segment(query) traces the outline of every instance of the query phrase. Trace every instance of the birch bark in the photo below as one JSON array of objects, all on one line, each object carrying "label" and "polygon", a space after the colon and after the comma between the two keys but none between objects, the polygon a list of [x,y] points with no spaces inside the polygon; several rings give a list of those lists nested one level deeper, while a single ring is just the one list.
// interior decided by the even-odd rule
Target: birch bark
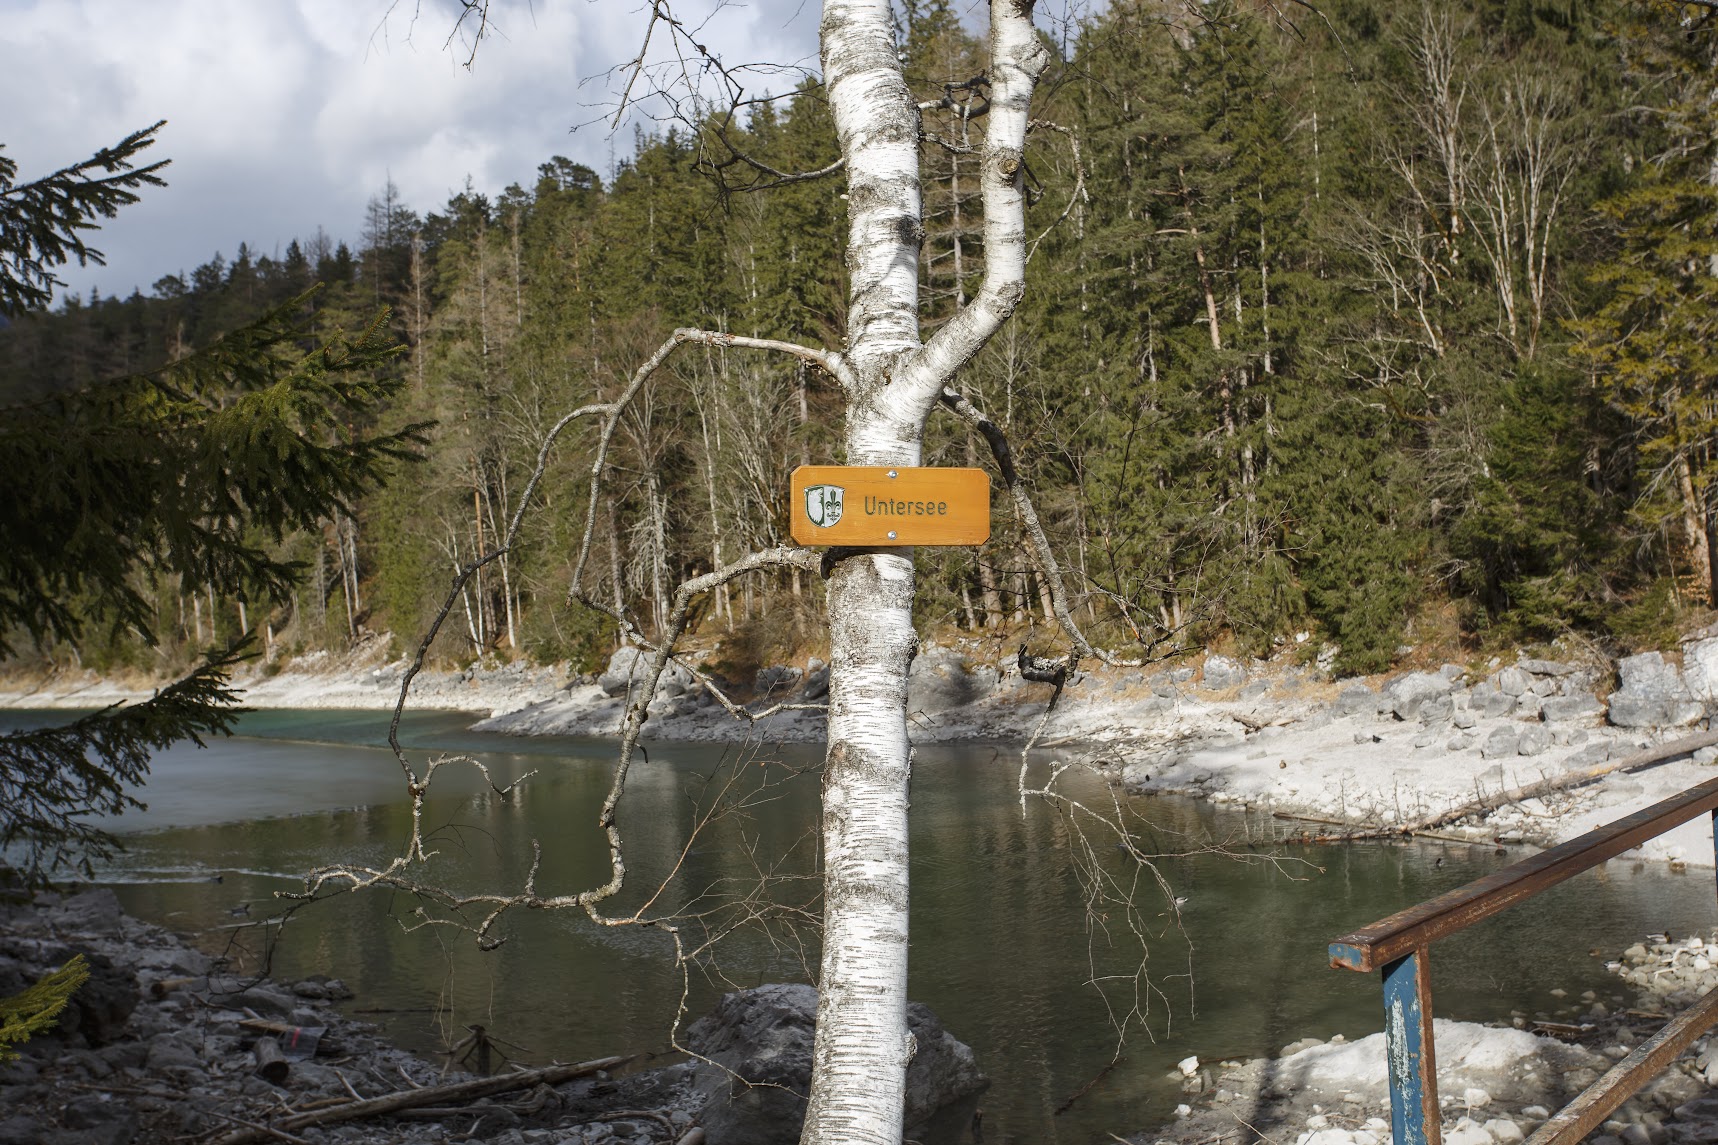
[{"label": "birch bark", "polygon": [[[917,107],[902,75],[888,0],[825,0],[821,25],[823,71],[848,177],[849,228],[846,464],[909,467],[920,463],[924,422],[946,385],[1010,316],[1024,292],[1024,203],[1020,176],[1030,97],[1048,56],[1031,25],[1031,0],[993,0],[991,7],[991,107],[979,173],[985,220],[985,280],[977,296],[924,344],[919,337],[918,260],[923,232]],[[907,796],[910,765],[906,715],[907,675],[918,642],[913,628],[914,558],[910,548],[851,552],[834,563],[828,593],[832,654],[823,817],[825,919],[812,1087],[802,1142],[812,1145],[898,1145],[902,1138],[905,1071],[913,1051],[906,1020],[908,916]]]}]

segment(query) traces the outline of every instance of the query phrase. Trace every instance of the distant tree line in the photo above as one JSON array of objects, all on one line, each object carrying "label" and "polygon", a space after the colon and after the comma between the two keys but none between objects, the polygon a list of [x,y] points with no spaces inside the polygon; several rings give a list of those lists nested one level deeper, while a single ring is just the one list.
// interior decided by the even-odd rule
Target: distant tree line
[{"label": "distant tree line", "polygon": [[[1718,448],[1718,15],[1710,5],[1653,0],[1429,0],[1424,5],[1334,0],[1287,23],[1283,6],[1229,2],[1200,6],[1200,23],[1160,0],[1118,0],[1065,41],[1041,92],[1027,165],[1035,288],[962,383],[1007,430],[1067,570],[1079,618],[1108,644],[1165,653],[1228,636],[1244,651],[1339,644],[1342,669],[1381,670],[1405,640],[1457,636],[1472,644],[1568,634],[1648,644],[1715,602]],[[271,546],[304,570],[296,585],[246,598],[179,575],[152,584],[157,633],[173,647],[203,648],[255,627],[272,649],[342,648],[369,628],[409,642],[437,606],[454,570],[503,534],[546,428],[566,409],[611,397],[671,328],[684,325],[839,345],[846,303],[840,182],[784,178],[835,160],[823,93],[809,82],[780,104],[636,140],[635,154],[607,176],[558,156],[493,199],[468,189],[421,216],[390,185],[370,203],[356,249],[320,236],[266,256],[245,247],[126,298],[74,298],[0,330],[0,384],[10,403],[169,363],[305,293],[308,337],[362,328],[380,305],[407,352],[375,367],[399,385],[360,433],[435,421],[425,464]],[[654,380],[616,435],[603,505],[581,500],[592,444],[568,439],[520,544],[462,592],[437,650],[453,660],[494,653],[595,662],[615,640],[612,626],[563,608],[574,542],[595,521],[600,592],[652,625],[677,580],[752,549],[786,542],[788,474],[799,463],[834,461],[836,393],[816,370],[708,348]],[[949,0],[906,3],[901,46],[923,101],[928,185],[923,263],[927,328],[972,296],[985,267],[973,154],[983,111],[975,45]],[[1042,622],[1050,606],[1004,497],[987,547],[937,551],[922,578],[920,624],[980,631]],[[810,632],[818,588],[790,569],[773,586],[720,592],[701,621],[755,661]],[[926,464],[987,465],[985,441],[952,417],[931,425]],[[83,640],[84,662],[149,664],[155,655],[119,626]]]}]

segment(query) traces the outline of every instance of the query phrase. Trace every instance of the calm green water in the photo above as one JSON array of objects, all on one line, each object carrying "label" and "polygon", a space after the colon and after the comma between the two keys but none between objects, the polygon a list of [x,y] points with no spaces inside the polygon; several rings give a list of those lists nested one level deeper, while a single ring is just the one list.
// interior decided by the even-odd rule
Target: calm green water
[{"label": "calm green water", "polygon": [[[985,1142],[1097,1142],[1167,1120],[1179,1094],[1166,1075],[1190,1052],[1207,1061],[1269,1052],[1301,1036],[1363,1035],[1382,1027],[1376,980],[1325,968],[1329,939],[1518,858],[1463,845],[1369,846],[1284,852],[1274,864],[1247,840],[1268,835],[1269,823],[1187,801],[1129,800],[1140,838],[1155,851],[1207,851],[1159,862],[1159,872],[1184,902],[1179,932],[1157,890],[1146,886],[1151,1033],[1131,1036],[1119,1062],[1063,1114],[1053,1113],[1101,1072],[1117,1048],[1110,1007],[1128,1008],[1136,957],[1120,910],[1089,924],[1064,820],[1036,805],[1023,815],[1014,791],[1016,754],[991,747],[921,747],[913,785],[911,992],[975,1049],[993,1084],[983,1099]],[[255,920],[283,909],[274,897],[314,866],[338,860],[381,864],[402,845],[408,814],[399,769],[380,747],[386,721],[369,713],[264,712],[245,717],[242,737],[168,752],[155,764],[147,811],[124,818],[131,849],[106,875],[132,912],[272,964],[283,979],[323,973],[344,978],[399,1042],[432,1052],[478,1021],[539,1060],[661,1050],[682,992],[667,938],[655,930],[597,928],[574,914],[512,916],[503,948],[486,954],[455,930],[408,930],[415,902],[400,894],[344,895],[299,911],[285,926],[226,931],[240,902]],[[713,906],[772,871],[783,901],[808,902],[816,775],[785,776],[815,761],[805,749],[748,758],[703,745],[655,745],[634,772],[621,818],[629,849],[628,905],[640,902],[669,872],[716,785],[731,779],[746,804],[699,833],[661,901]],[[1601,961],[1649,931],[1707,928],[1717,915],[1711,871],[1677,875],[1615,862],[1440,946],[1433,957],[1438,1015],[1478,1020],[1563,1007],[1550,989],[1614,991]],[[464,731],[465,716],[429,713],[408,720],[406,740],[417,758],[450,751],[479,753],[503,783],[536,769],[517,797],[498,800],[463,772],[442,772],[426,815],[442,852],[426,877],[465,889],[519,886],[534,837],[543,844],[539,891],[578,891],[598,881],[606,860],[592,822],[609,780],[610,747],[597,741],[500,737]],[[816,947],[784,925],[734,933],[694,975],[688,1009],[696,1016],[724,989],[802,977]],[[1102,866],[1117,879],[1138,875],[1106,844]],[[1069,790],[1097,803],[1108,796],[1091,782]],[[1088,982],[1107,978],[1109,1000]]]}]

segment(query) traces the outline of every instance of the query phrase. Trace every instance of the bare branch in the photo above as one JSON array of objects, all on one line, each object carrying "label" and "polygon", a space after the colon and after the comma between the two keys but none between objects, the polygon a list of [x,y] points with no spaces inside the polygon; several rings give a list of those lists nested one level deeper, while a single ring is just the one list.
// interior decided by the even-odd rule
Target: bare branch
[{"label": "bare branch", "polygon": [[1072,616],[1061,571],[1030,496],[1015,465],[1012,450],[1004,431],[967,398],[946,386],[940,398],[941,404],[984,435],[996,461],[999,473],[1013,501],[1027,538],[1027,547],[1038,576],[1049,586],[1053,613],[1080,658],[1090,658],[1115,667],[1138,667],[1145,662],[1139,659],[1123,660],[1106,651],[1095,648],[1087,639]]},{"label": "bare branch", "polygon": [[845,157],[839,157],[829,164],[811,171],[788,172],[758,159],[736,146],[729,136],[725,122],[706,126],[706,131],[715,136],[727,153],[727,159],[718,160],[700,157],[698,164],[717,177],[737,163],[745,166],[762,175],[768,176],[768,180],[756,179],[742,186],[729,186],[725,180],[719,179],[720,186],[726,191],[755,192],[792,184],[817,180],[841,172],[846,166]]},{"label": "bare branch", "polygon": [[1026,262],[1030,262],[1042,240],[1069,218],[1077,203],[1089,201],[1085,184],[1086,175],[1077,133],[1071,129],[1047,120],[1030,120],[1027,131],[1046,130],[1057,132],[1067,138],[1073,153],[1075,184],[1061,214],[1041,233],[1027,245]]}]

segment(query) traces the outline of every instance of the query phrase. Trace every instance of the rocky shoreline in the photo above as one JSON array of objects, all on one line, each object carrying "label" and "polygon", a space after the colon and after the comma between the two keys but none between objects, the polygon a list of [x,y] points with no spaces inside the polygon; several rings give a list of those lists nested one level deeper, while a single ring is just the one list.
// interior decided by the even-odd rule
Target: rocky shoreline
[{"label": "rocky shoreline", "polygon": [[[110,890],[0,907],[0,995],[81,952],[93,974],[52,1034],[24,1044],[21,1060],[0,1068],[0,1145],[121,1145],[172,1140],[217,1143],[284,1140],[332,1145],[479,1141],[502,1145],[786,1145],[796,1140],[809,1068],[816,993],[807,986],[767,986],[730,994],[682,1039],[703,1056],[640,1071],[619,1058],[535,1071],[498,1084],[394,1049],[335,1004],[348,994],[339,982],[319,977],[291,984],[237,975],[182,937],[124,915]],[[1518,1145],[1558,1108],[1718,981],[1718,937],[1712,938],[1653,935],[1607,964],[1619,980],[1603,997],[1590,991],[1553,1012],[1515,1013],[1510,1027],[1437,1020],[1435,1030],[1447,1145]],[[1121,1139],[1135,1145],[1392,1145],[1382,1034],[1356,1040],[1303,1038],[1270,1059],[1209,1062],[1189,1056],[1174,1075],[1185,1097],[1168,1124]],[[1718,1130],[1718,1036],[1697,1044],[1606,1121],[1593,1145],[1713,1145]],[[974,1109],[986,1083],[972,1055],[920,1005],[910,1014],[918,1048],[909,1073],[908,1112],[916,1138],[948,1142],[976,1140]],[[315,1125],[316,1116],[348,1118]]]},{"label": "rocky shoreline", "polygon": [[[1241,662],[1215,654],[1154,670],[1081,670],[1050,709],[1052,687],[1024,679],[1011,651],[976,637],[924,648],[914,662],[908,691],[912,735],[917,742],[1035,742],[1065,757],[1082,757],[1134,793],[1176,793],[1346,828],[1400,823],[1492,793],[1611,761],[1707,727],[1718,708],[1718,636],[1699,632],[1670,657],[1653,651],[1612,662],[1528,657],[1340,680],[1289,651],[1270,661]],[[423,673],[413,685],[412,707],[489,713],[475,728],[514,735],[613,736],[644,665],[639,651],[617,651],[602,674],[571,676],[565,666],[479,665],[454,673]],[[685,667],[671,666],[652,705],[645,737],[654,740],[816,742],[824,734],[821,710],[762,712],[784,703],[815,706],[827,695],[828,669],[815,658],[803,665],[771,665],[750,681],[726,682],[752,718],[736,718],[707,694]],[[1712,777],[1718,745],[1649,769],[1514,806],[1442,833],[1501,845],[1558,843]],[[374,642],[343,658],[302,657],[281,672],[242,677],[246,702],[256,707],[388,709],[396,696],[404,662],[384,660],[385,643]],[[86,706],[138,697],[139,691],[81,677],[0,690],[0,707]],[[1710,824],[1703,818],[1644,845],[1639,857],[1705,867],[1714,861]]]},{"label": "rocky shoreline", "polygon": [[[682,1043],[696,1054],[653,1069],[627,1057],[479,1076],[446,1067],[472,1062],[470,1053],[437,1065],[391,1046],[370,1026],[343,1013],[337,1003],[352,996],[340,981],[319,977],[288,984],[238,972],[181,937],[123,914],[112,890],[98,889],[63,899],[54,893],[0,907],[0,997],[9,997],[81,953],[92,971],[51,1032],[22,1044],[19,1060],[0,1066],[0,1145],[115,1145],[175,1141],[227,1145],[282,1140],[330,1145],[479,1141],[507,1145],[792,1145],[798,1138],[810,1065],[817,992],[804,985],[770,985],[726,995],[714,1012],[684,1030]],[[914,1005],[908,1015],[919,1047],[908,1077],[909,1123],[964,1126],[985,1083],[970,1049],[951,1036],[926,1007]]]},{"label": "rocky shoreline", "polygon": [[[1512,1027],[1494,1027],[1437,1019],[1434,1028],[1444,1145],[1520,1145],[1560,1107],[1597,1080],[1630,1050],[1718,983],[1718,933],[1679,940],[1657,934],[1606,964],[1618,977],[1617,988],[1604,999],[1590,990],[1556,1012],[1514,1013]],[[1182,1062],[1179,1076],[1186,1097],[1173,1124],[1124,1139],[1131,1145],[1249,1145],[1262,1139],[1290,1145],[1391,1145],[1390,1113],[1382,1033],[1354,1041],[1307,1038],[1285,1047],[1277,1058],[1204,1064],[1192,1057]],[[1712,1145],[1718,1134],[1718,1035],[1696,1042],[1677,1061],[1613,1113],[1589,1145]]]}]

